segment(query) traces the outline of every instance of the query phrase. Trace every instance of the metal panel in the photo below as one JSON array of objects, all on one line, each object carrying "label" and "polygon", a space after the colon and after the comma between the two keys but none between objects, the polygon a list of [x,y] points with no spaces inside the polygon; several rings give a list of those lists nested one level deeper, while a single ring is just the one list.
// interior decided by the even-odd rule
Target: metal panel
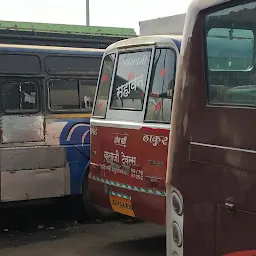
[{"label": "metal panel", "polygon": [[2,143],[21,142],[36,142],[43,141],[44,139],[44,129],[43,124],[44,120],[43,116],[29,116],[15,115],[11,115],[9,116],[5,116],[1,117],[2,127]]},{"label": "metal panel", "polygon": [[46,128],[45,140],[47,145],[59,145],[60,143],[60,136],[63,129],[67,123],[67,121],[66,120],[62,120],[56,121],[56,119],[46,118],[46,122],[45,126]]},{"label": "metal panel", "polygon": [[10,201],[28,200],[46,198],[57,197],[70,194],[69,177],[69,169],[67,165],[65,168],[48,169],[26,170],[21,171],[17,172],[1,172],[1,201],[5,202]]},{"label": "metal panel", "polygon": [[66,162],[66,152],[65,148],[58,146],[27,146],[25,147],[16,147],[4,148],[0,149],[0,167],[2,172],[5,171],[15,170],[15,171],[27,169],[43,169],[61,167],[65,166]]}]

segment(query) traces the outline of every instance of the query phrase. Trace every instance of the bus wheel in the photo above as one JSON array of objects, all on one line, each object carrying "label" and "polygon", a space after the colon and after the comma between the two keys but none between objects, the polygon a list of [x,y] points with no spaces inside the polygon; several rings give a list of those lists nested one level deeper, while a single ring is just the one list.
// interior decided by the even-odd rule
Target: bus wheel
[{"label": "bus wheel", "polygon": [[83,206],[87,216],[89,220],[99,220],[104,221],[114,219],[119,215],[117,214],[111,210],[105,209],[94,205],[92,202],[89,191],[88,186],[88,176],[89,172],[87,172],[84,177],[82,191],[82,196]]}]

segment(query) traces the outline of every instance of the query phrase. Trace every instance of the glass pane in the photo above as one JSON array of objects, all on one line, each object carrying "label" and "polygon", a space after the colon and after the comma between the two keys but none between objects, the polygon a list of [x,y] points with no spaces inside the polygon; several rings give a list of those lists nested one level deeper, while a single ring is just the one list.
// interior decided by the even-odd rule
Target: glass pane
[{"label": "glass pane", "polygon": [[28,82],[24,82],[21,87],[21,108],[24,109],[36,109],[38,104],[38,100],[37,89],[36,84]]},{"label": "glass pane", "polygon": [[[23,74],[21,75],[28,74],[38,74],[42,71],[41,70],[40,58],[37,56],[21,54],[6,54],[1,53],[0,56],[1,61],[0,64],[0,73],[7,74]],[[25,65],[23,64],[26,63]]]},{"label": "glass pane", "polygon": [[98,76],[100,66],[101,62],[101,56],[84,57],[66,56],[47,56],[44,62],[47,73],[49,74],[58,75],[56,74],[63,75],[68,75],[75,74],[82,75],[80,74],[88,75],[88,73],[94,74]]},{"label": "glass pane", "polygon": [[36,83],[27,81],[17,81],[13,82],[9,82],[2,85],[3,103],[3,110],[6,112],[23,112],[21,111],[28,112],[29,110],[33,110],[33,112],[38,109],[39,104],[38,93],[38,86]]},{"label": "glass pane", "polygon": [[115,60],[115,54],[110,54],[112,55],[107,55],[104,59],[101,74],[96,101],[94,112],[94,116],[103,117],[105,117],[108,101],[109,92],[112,79],[113,72]]},{"label": "glass pane", "polygon": [[20,109],[20,92],[19,87],[20,89],[20,83],[18,82],[11,82],[2,85],[2,92],[3,98],[2,96],[3,102],[3,110],[7,112],[10,111],[19,111]]},{"label": "glass pane", "polygon": [[79,103],[78,85],[78,81],[76,80],[63,80],[59,79],[61,80],[51,80],[49,83],[49,92],[50,108],[54,110],[65,110],[78,109],[80,108]]},{"label": "glass pane", "polygon": [[86,110],[91,111],[93,106],[93,102],[96,90],[96,86],[97,82],[96,80],[91,80],[93,81],[80,81],[79,93],[80,95],[80,104],[81,108],[82,108]]},{"label": "glass pane", "polygon": [[175,53],[170,49],[156,49],[153,65],[150,84],[148,101],[147,103],[147,107],[145,120],[149,121],[158,122],[164,122],[170,123],[171,109],[172,100],[175,78],[175,64],[176,62],[175,57]]},{"label": "glass pane", "polygon": [[250,2],[252,3],[242,4],[221,10],[206,16],[206,27],[207,31],[206,35],[207,45],[208,71],[208,91],[209,103],[213,104],[228,105],[241,105],[256,106],[256,82],[255,57],[255,42],[253,30],[256,22],[256,2]]},{"label": "glass pane", "polygon": [[146,85],[151,53],[151,51],[140,51],[142,52],[137,52],[121,53],[119,56],[117,70],[114,81],[113,89],[112,94],[111,108],[119,109],[136,110],[142,110],[143,106]]},{"label": "glass pane", "polygon": [[246,70],[253,66],[253,57],[254,39],[254,35],[252,30],[235,29],[221,28],[213,28],[209,30],[207,37],[208,61],[208,65],[209,69],[214,70],[229,70],[227,71],[236,70]]}]

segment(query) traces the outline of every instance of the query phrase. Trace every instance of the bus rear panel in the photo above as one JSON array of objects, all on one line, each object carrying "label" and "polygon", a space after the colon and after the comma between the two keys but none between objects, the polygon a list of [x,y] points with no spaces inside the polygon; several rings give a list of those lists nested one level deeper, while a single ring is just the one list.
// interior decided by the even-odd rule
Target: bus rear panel
[{"label": "bus rear panel", "polygon": [[172,98],[174,87],[176,66],[179,52],[180,38],[174,39],[170,36],[148,36],[120,41],[108,47],[104,55],[101,70],[91,123],[91,159],[89,181],[89,189],[92,200],[96,205],[106,208],[110,208],[119,213],[165,225],[165,186],[166,164]]},{"label": "bus rear panel", "polygon": [[167,212],[166,216],[167,226],[167,256],[193,255],[204,256],[252,256],[256,254],[255,238],[256,234],[256,207],[255,203],[256,183],[255,169],[256,137],[255,109],[256,105],[256,72],[255,65],[256,1],[220,0],[197,1],[192,2],[187,13],[180,56],[181,60],[178,68],[175,93],[173,104],[167,175]]}]

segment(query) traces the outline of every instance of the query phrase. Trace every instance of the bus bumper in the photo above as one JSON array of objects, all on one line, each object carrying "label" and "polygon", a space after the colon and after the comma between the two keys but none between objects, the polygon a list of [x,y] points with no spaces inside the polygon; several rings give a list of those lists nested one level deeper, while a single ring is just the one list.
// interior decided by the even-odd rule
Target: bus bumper
[{"label": "bus bumper", "polygon": [[140,219],[162,225],[165,225],[165,211],[166,205],[165,196],[151,194],[119,187],[112,185],[110,181],[104,179],[99,177],[93,176],[89,174],[88,181],[90,196],[93,204],[97,206],[102,208],[111,209],[120,213]]}]

